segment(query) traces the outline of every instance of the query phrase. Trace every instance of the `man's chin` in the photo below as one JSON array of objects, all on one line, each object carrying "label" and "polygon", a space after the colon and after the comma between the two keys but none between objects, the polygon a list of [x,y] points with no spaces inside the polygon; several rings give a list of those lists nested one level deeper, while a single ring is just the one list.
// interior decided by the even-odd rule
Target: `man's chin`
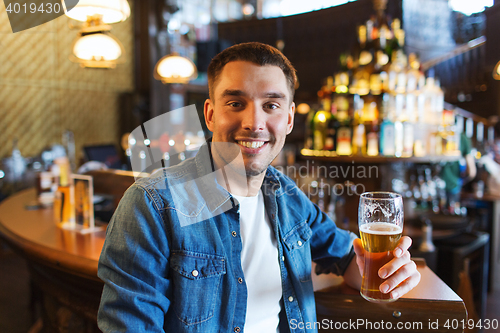
[{"label": "man's chin", "polygon": [[264,166],[260,164],[253,163],[249,165],[245,165],[245,169],[247,177],[259,176],[267,170],[268,165]]},{"label": "man's chin", "polygon": [[249,177],[253,177],[261,175],[265,170],[258,171],[250,170],[246,172],[246,176]]}]

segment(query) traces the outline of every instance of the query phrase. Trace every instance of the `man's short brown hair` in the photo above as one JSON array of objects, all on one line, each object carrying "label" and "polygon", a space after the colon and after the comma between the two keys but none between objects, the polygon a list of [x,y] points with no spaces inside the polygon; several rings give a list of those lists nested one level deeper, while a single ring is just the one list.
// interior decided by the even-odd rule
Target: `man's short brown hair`
[{"label": "man's short brown hair", "polygon": [[288,59],[277,49],[269,45],[257,42],[249,42],[234,45],[224,50],[213,58],[209,65],[207,70],[208,78],[209,92],[211,100],[215,101],[213,96],[215,85],[225,65],[230,62],[235,61],[247,61],[261,66],[268,65],[278,66],[283,72],[287,80],[291,96],[290,104],[293,100],[296,81],[296,70]]}]

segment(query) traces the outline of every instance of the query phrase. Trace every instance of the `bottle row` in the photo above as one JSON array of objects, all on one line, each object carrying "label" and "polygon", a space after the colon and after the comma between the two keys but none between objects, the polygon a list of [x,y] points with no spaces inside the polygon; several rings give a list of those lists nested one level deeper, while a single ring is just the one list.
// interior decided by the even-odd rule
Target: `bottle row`
[{"label": "bottle row", "polygon": [[323,98],[321,107],[311,109],[306,120],[306,134],[304,148],[310,150],[324,150],[333,152],[337,155],[389,156],[401,157],[437,155],[456,155],[459,147],[461,129],[455,124],[455,115],[453,111],[436,108],[431,108],[432,96],[425,96],[418,112],[414,107],[412,94],[400,95],[386,94],[378,96],[340,95],[336,93],[333,97],[333,103],[327,98]]}]

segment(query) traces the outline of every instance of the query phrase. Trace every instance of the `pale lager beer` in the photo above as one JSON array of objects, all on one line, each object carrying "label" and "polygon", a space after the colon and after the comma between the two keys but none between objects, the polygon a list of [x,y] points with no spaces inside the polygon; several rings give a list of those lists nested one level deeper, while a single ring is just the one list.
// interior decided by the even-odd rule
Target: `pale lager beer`
[{"label": "pale lager beer", "polygon": [[397,300],[391,298],[389,293],[385,294],[380,291],[380,285],[385,281],[378,274],[379,269],[394,258],[393,252],[400,240],[402,233],[404,221],[403,204],[402,196],[400,194],[388,192],[366,192],[361,195],[359,204],[358,215],[358,222],[362,245],[365,251],[365,253],[362,282],[360,293],[366,300],[374,302],[389,302]]},{"label": "pale lager beer", "polygon": [[379,269],[394,258],[392,252],[400,240],[402,232],[402,228],[394,224],[383,222],[376,222],[374,223],[366,223],[360,226],[360,234],[363,247],[367,251],[365,254],[365,262],[361,290],[361,294],[366,298],[370,300],[390,300],[390,294],[384,294],[380,292],[379,288],[383,281],[378,274]]}]

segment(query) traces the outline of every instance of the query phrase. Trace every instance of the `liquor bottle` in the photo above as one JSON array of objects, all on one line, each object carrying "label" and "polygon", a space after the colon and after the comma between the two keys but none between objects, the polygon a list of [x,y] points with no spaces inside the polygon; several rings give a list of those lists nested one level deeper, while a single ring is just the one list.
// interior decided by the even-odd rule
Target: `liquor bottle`
[{"label": "liquor bottle", "polygon": [[377,22],[376,17],[375,15],[372,15],[370,19],[366,22],[366,31],[367,41],[371,42],[378,37],[378,28],[376,25]]},{"label": "liquor bottle", "polygon": [[378,132],[379,128],[378,124],[379,114],[379,110],[377,102],[381,98],[374,96],[364,96],[364,103],[363,112],[361,118],[365,128],[366,138],[366,155],[371,156],[377,156],[379,153],[379,145],[378,143],[379,139]]},{"label": "liquor bottle", "polygon": [[350,78],[354,64],[353,57],[348,54],[342,54],[339,59],[340,61],[341,71],[335,75],[334,80],[335,93],[340,94],[345,94],[349,92]]},{"label": "liquor bottle", "polygon": [[385,118],[381,124],[380,129],[380,149],[381,155],[386,156],[394,156],[396,152],[395,139],[396,134],[395,131],[395,124],[389,118]]},{"label": "liquor bottle", "polygon": [[416,116],[417,120],[414,127],[414,144],[413,155],[417,157],[424,157],[427,153],[426,149],[427,131],[426,133],[427,126],[425,118],[425,96],[423,92],[423,88],[424,86],[422,82],[425,82],[425,78],[426,77],[422,76],[418,84],[419,88],[416,98],[416,107],[417,105]]},{"label": "liquor bottle", "polygon": [[54,201],[54,186],[53,176],[52,172],[46,170],[43,168],[36,173],[36,181],[37,199],[39,204],[44,207],[47,207],[52,205]]},{"label": "liquor bottle", "polygon": [[374,53],[375,60],[373,62],[372,71],[370,75],[370,94],[377,96],[384,92],[387,84],[387,69],[389,61],[389,58],[385,52],[379,48],[379,49],[375,50]]},{"label": "liquor bottle", "polygon": [[327,131],[327,125],[330,119],[331,113],[326,110],[330,110],[330,104],[328,99],[324,99],[323,102],[322,108],[315,114],[314,119],[314,140],[313,144],[314,150],[323,150],[325,143]]},{"label": "liquor bottle", "polygon": [[421,207],[423,210],[427,210],[429,205],[429,188],[427,182],[426,182],[423,174],[422,173],[421,169],[419,169],[418,171],[417,169],[418,175],[418,181],[420,189],[421,199]]},{"label": "liquor bottle", "polygon": [[413,93],[407,93],[406,96],[402,95],[402,102],[404,105],[403,113],[400,119],[402,123],[402,129],[403,133],[402,142],[402,152],[401,156],[405,157],[409,157],[413,155],[414,143],[414,136],[415,106],[415,99]]},{"label": "liquor bottle", "polygon": [[351,138],[352,140],[352,128],[350,122],[349,116],[347,110],[339,110],[337,116],[339,123],[339,127],[337,131],[337,144],[336,151],[338,155],[351,155],[352,153]]},{"label": "liquor bottle", "polygon": [[370,91],[370,77],[373,65],[373,43],[369,35],[367,38],[367,26],[359,26],[358,32],[359,50],[356,52],[357,56],[357,65],[353,72],[353,79],[349,88],[349,92],[352,94],[367,95]]},{"label": "liquor bottle", "polygon": [[353,130],[352,147],[352,154],[355,155],[366,155],[366,149],[367,147],[366,142],[365,125],[362,123],[358,123],[358,124],[354,126]]},{"label": "liquor bottle", "polygon": [[432,224],[430,219],[426,218],[425,217],[422,227],[422,241],[418,249],[422,252],[433,252],[437,249],[436,248],[432,240]]},{"label": "liquor bottle", "polygon": [[354,95],[354,109],[355,109],[353,118],[352,139],[352,155],[366,155],[366,139],[365,126],[363,120],[364,100],[358,95]]},{"label": "liquor bottle", "polygon": [[55,194],[54,205],[54,219],[57,225],[65,227],[69,227],[73,226],[75,222],[74,205],[74,196],[71,179],[70,163],[67,157],[60,157],[54,161],[59,170],[59,184]]},{"label": "liquor bottle", "polygon": [[436,104],[435,99],[435,95],[436,91],[434,85],[435,84],[434,77],[430,76],[427,77],[425,85],[422,92],[424,96],[424,114],[423,118],[424,118],[426,123],[430,126],[436,125],[435,112],[435,106]]},{"label": "liquor bottle", "polygon": [[324,147],[325,150],[334,151],[336,151],[337,132],[339,125],[339,123],[337,119],[337,107],[335,103],[332,103],[331,110],[331,115],[329,121],[328,120],[327,130]]},{"label": "liquor bottle", "polygon": [[[396,50],[400,50],[404,48],[405,42],[405,33],[403,29],[401,29],[401,21],[397,18],[393,20],[392,25],[391,25],[394,38],[391,42],[392,51]],[[389,53],[387,54],[391,54],[393,53]]]},{"label": "liquor bottle", "polygon": [[420,79],[423,74],[420,70],[420,62],[418,59],[417,55],[415,53],[411,53],[408,57],[407,81],[407,85],[406,89],[408,93],[413,93],[417,91]]},{"label": "liquor bottle", "polygon": [[25,173],[27,168],[27,163],[25,159],[22,155],[18,147],[18,140],[17,138],[13,140],[13,147],[10,159],[10,175],[9,175],[15,191],[22,189],[25,177]]},{"label": "liquor bottle", "polygon": [[458,150],[458,145],[456,132],[458,127],[455,124],[455,113],[451,110],[443,110],[443,122],[445,137],[445,142],[443,147],[444,151],[444,154],[452,154]]},{"label": "liquor bottle", "polygon": [[73,171],[76,167],[76,158],[75,145],[74,134],[73,132],[69,130],[65,130],[62,136],[62,142],[69,160],[70,166]]},{"label": "liquor bottle", "polygon": [[[392,125],[394,130],[394,135],[392,147],[394,148],[394,153],[393,155],[397,157],[401,157],[403,153],[403,138],[404,140],[403,124],[400,120],[396,120]],[[390,129],[386,128],[385,131],[390,131]],[[387,142],[383,143],[387,145]],[[388,132],[384,133],[385,134]]]},{"label": "liquor bottle", "polygon": [[374,130],[368,133],[367,136],[367,156],[377,156],[379,155],[379,151],[378,142],[379,141],[378,134],[375,130],[375,125],[373,128]]},{"label": "liquor bottle", "polygon": [[407,79],[407,72],[406,74],[407,62],[406,56],[404,53],[402,49],[396,51],[396,57],[394,61],[395,62],[395,66],[397,73],[396,84],[395,91],[400,94],[402,94],[406,93]]},{"label": "liquor bottle", "polygon": [[435,92],[435,102],[434,106],[435,116],[436,120],[435,121],[438,126],[439,126],[443,125],[443,121],[444,101],[444,93],[441,87],[439,78],[435,82],[434,90]]},{"label": "liquor bottle", "polygon": [[445,141],[444,141],[446,136],[444,132],[444,128],[443,126],[439,126],[436,132],[436,143],[435,154],[438,155],[443,155],[445,150],[444,149]]},{"label": "liquor bottle", "polygon": [[383,91],[383,84],[386,73],[382,74],[382,73],[379,68],[373,72],[370,76],[369,84],[370,92],[373,95],[380,95]]},{"label": "liquor bottle", "polygon": [[403,122],[403,147],[402,156],[405,157],[409,157],[413,155],[414,143],[414,124],[409,120]]},{"label": "liquor bottle", "polygon": [[361,121],[366,124],[366,123],[370,123],[370,124],[378,120],[379,116],[379,111],[377,103],[378,98],[373,96],[365,96],[363,100],[363,105],[361,117]]}]

